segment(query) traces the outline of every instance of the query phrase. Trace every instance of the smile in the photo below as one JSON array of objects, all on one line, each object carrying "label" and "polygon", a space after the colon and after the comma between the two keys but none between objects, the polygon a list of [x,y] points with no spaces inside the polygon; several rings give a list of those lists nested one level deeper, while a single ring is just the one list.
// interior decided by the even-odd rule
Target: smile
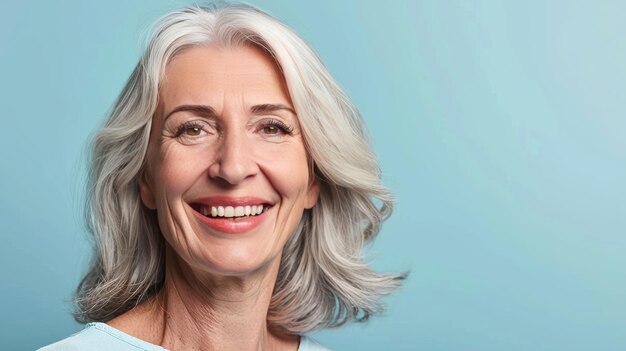
[{"label": "smile", "polygon": [[232,218],[254,216],[258,215],[262,213],[270,207],[262,204],[261,205],[231,206],[205,206],[201,205],[195,210],[208,217],[219,217]]},{"label": "smile", "polygon": [[249,232],[258,226],[267,217],[267,213],[274,205],[266,200],[254,197],[237,198],[222,196],[214,196],[207,198],[197,199],[189,204],[193,211],[194,216],[202,223],[214,231],[229,234],[236,234]]}]

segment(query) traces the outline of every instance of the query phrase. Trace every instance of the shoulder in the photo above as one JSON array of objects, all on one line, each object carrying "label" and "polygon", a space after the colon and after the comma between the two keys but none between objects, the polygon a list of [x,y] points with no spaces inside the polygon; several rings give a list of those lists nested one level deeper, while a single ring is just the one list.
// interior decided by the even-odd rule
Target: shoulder
[{"label": "shoulder", "polygon": [[298,350],[299,351],[333,351],[323,346],[314,339],[310,337],[303,335],[300,340],[300,344]]},{"label": "shoulder", "polygon": [[103,323],[88,323],[83,330],[62,340],[37,350],[40,351],[80,351],[84,350],[97,351],[115,350],[124,351],[161,351],[166,349],[151,344],[123,333]]}]

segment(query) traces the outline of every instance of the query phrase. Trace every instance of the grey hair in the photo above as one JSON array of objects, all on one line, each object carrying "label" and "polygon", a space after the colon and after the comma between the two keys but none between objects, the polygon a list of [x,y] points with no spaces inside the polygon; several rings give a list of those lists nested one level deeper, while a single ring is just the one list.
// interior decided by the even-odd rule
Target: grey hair
[{"label": "grey hair", "polygon": [[138,186],[144,165],[152,119],[157,107],[159,84],[168,62],[183,49],[199,45],[235,46],[245,44],[257,45],[271,55],[281,69],[297,114],[311,162],[311,170],[320,182],[320,194],[316,206],[305,211],[297,228],[286,244],[268,314],[268,324],[294,334],[299,334],[318,329],[336,327],[353,320],[364,321],[384,308],[379,298],[396,290],[406,275],[378,273],[369,268],[363,256],[364,245],[373,239],[392,210],[392,196],[381,183],[378,163],[370,147],[362,119],[348,97],[334,81],[315,52],[292,30],[266,13],[247,5],[204,6],[188,7],[168,14],[157,23],[147,48],[116,102],[103,127],[96,133],[93,141],[87,195],[86,221],[94,242],[94,252],[90,268],[77,288],[74,317],[80,322],[107,321],[131,309],[154,295],[162,288],[164,279],[164,240],[159,229],[155,212],[144,207],[140,199]]}]

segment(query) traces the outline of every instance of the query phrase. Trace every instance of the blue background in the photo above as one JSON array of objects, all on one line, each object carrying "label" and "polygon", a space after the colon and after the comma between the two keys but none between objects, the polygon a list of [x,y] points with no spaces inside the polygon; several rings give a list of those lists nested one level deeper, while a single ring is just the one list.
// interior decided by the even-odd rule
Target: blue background
[{"label": "blue background", "polygon": [[[626,87],[626,3],[617,1],[395,1],[337,2],[330,0],[300,2],[259,0],[252,3],[285,21],[312,44],[364,115],[383,167],[385,182],[397,195],[397,208],[369,252],[374,266],[383,271],[412,271],[404,289],[387,299],[389,312],[367,323],[315,335],[325,345],[340,350],[626,350]],[[31,350],[81,329],[69,316],[69,300],[89,258],[81,216],[87,140],[106,114],[137,61],[148,26],[167,11],[192,2],[178,1],[15,1],[3,4],[0,16],[0,165],[0,213],[1,349]]]}]

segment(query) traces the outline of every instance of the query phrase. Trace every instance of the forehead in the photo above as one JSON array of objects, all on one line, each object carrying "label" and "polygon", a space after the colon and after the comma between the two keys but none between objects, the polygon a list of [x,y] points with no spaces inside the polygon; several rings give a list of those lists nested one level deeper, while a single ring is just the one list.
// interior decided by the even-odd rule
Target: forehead
[{"label": "forehead", "polygon": [[166,105],[181,103],[210,103],[215,104],[229,98],[240,98],[244,103],[252,105],[262,103],[281,103],[292,106],[284,80],[279,68],[271,56],[261,49],[252,45],[242,45],[234,47],[221,47],[205,45],[185,49],[176,55],[166,66],[165,73],[160,89],[160,100]]}]

